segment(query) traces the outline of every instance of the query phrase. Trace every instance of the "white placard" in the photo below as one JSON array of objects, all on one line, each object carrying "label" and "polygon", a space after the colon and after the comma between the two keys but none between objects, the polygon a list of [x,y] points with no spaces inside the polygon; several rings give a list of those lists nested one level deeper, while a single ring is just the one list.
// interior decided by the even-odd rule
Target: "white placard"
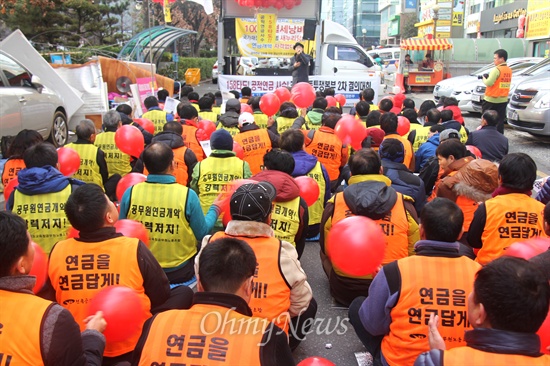
[{"label": "white placard", "polygon": [[207,157],[211,154],[212,151],[210,143],[210,140],[205,140],[207,141],[199,141],[200,144],[204,152]]},{"label": "white placard", "polygon": [[174,114],[176,111],[179,101],[173,98],[169,97],[167,97],[164,104],[164,111],[169,113]]},{"label": "white placard", "polygon": [[[380,75],[371,76],[367,75],[343,76],[316,76],[310,76],[309,83],[314,87],[316,91],[323,90],[327,88],[333,88],[336,94],[343,94],[346,98],[346,106],[352,106],[359,101],[359,93],[369,86],[374,89],[375,93],[374,103],[378,103],[378,96],[380,85]],[[267,93],[272,92],[279,87],[292,85],[291,76],[257,76],[219,75],[218,79],[219,87],[222,93],[232,90],[240,90],[245,86],[251,88],[253,96],[260,96]]]}]

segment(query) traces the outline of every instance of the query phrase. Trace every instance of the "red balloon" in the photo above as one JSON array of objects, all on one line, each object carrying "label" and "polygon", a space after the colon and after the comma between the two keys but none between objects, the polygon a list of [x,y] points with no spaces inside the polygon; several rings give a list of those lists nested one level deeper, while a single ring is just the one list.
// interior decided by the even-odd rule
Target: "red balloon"
[{"label": "red balloon", "polygon": [[102,311],[105,319],[107,323],[107,327],[103,333],[106,338],[107,343],[120,342],[125,340],[139,333],[147,315],[140,298],[137,293],[133,289],[123,286],[110,286],[101,290],[94,295],[88,307],[88,314],[93,315],[98,311]]},{"label": "red balloon", "polygon": [[233,150],[238,158],[243,159],[244,157],[244,150],[235,140],[233,143]]},{"label": "red balloon", "polygon": [[541,345],[541,350],[540,348],[541,353],[550,354],[550,351],[546,348],[550,347],[550,309],[545,320],[537,332],[537,336],[538,334],[540,339]]},{"label": "red balloon", "polygon": [[335,97],[331,96],[326,96],[325,98],[327,102],[327,107],[333,107],[337,106],[337,101]]},{"label": "red balloon", "polygon": [[340,107],[341,107],[345,106],[346,102],[346,97],[342,94],[336,94],[334,97],[340,105]]},{"label": "red balloon", "polygon": [[144,149],[144,138],[142,134],[139,129],[133,126],[129,125],[123,125],[116,131],[115,136],[115,144],[121,151],[134,157],[139,157],[141,153]]},{"label": "red balloon", "polygon": [[283,103],[290,100],[291,96],[291,92],[289,91],[287,87],[278,87],[274,92],[275,96],[276,94],[278,98],[281,104],[282,103]]},{"label": "red balloon", "polygon": [[301,361],[297,366],[335,366],[335,364],[327,359],[315,356],[316,357],[310,357]]},{"label": "red balloon", "polygon": [[48,257],[43,250],[38,244],[31,240],[31,243],[35,250],[34,259],[29,275],[36,277],[36,282],[33,288],[33,292],[36,294],[44,285],[46,281],[47,276],[48,264]]},{"label": "red balloon", "polygon": [[466,145],[466,149],[476,156],[476,158],[482,159],[482,154],[480,150],[475,146],[471,145]]},{"label": "red balloon", "polygon": [[297,107],[302,108],[307,108],[312,104],[316,97],[315,90],[312,85],[306,82],[299,82],[292,87],[291,95],[291,99]]},{"label": "red balloon", "polygon": [[69,176],[77,172],[79,168],[81,163],[79,154],[75,150],[71,148],[66,147],[62,147],[57,150],[58,156],[59,170],[64,176]]},{"label": "red balloon", "polygon": [[294,0],[284,0],[283,2],[286,9],[290,9],[289,10],[293,8],[294,6]]},{"label": "red balloon", "polygon": [[548,250],[550,239],[546,238],[539,238],[537,237],[520,242],[516,242],[511,245],[505,250],[504,255],[522,258],[528,260],[531,258]]},{"label": "red balloon", "polygon": [[279,110],[281,103],[277,95],[273,93],[269,93],[265,94],[261,97],[259,105],[262,112],[268,116],[272,116],[276,114]]},{"label": "red balloon", "polygon": [[133,121],[139,125],[144,129],[150,133],[153,134],[155,129],[153,122],[151,120],[144,118],[135,118]]},{"label": "red balloon", "polygon": [[75,229],[74,227],[70,226],[67,233],[67,239],[72,238],[79,238],[79,230]]},{"label": "red balloon", "polygon": [[374,273],[381,264],[383,259],[386,245],[386,238],[380,226],[375,221],[363,216],[354,216],[343,219],[330,228],[328,236],[328,255],[333,265],[344,273],[355,276],[365,276]]},{"label": "red balloon", "polygon": [[18,178],[16,177],[9,181],[9,182],[4,188],[4,193],[3,191],[5,202],[8,202],[8,200],[11,194],[15,188],[16,187],[18,186]]},{"label": "red balloon", "polygon": [[201,136],[202,140],[200,139],[198,140],[203,141],[209,140],[212,133],[216,130],[216,126],[212,121],[206,120],[203,120],[199,121],[198,126],[197,136]]},{"label": "red balloon", "polygon": [[253,110],[251,106],[250,105],[245,103],[241,103],[241,113],[247,112],[253,114]]},{"label": "red balloon", "polygon": [[407,117],[402,116],[398,116],[398,124],[397,131],[400,136],[405,136],[410,130],[410,122]]},{"label": "red balloon", "polygon": [[139,173],[129,173],[120,179],[118,183],[116,188],[116,192],[117,200],[121,201],[123,195],[128,188],[134,185],[145,181],[147,177],[143,174]]},{"label": "red balloon", "polygon": [[308,207],[313,205],[319,197],[320,190],[318,185],[316,181],[312,178],[308,176],[301,176],[294,179],[299,188],[300,192],[300,196],[305,200]]},{"label": "red balloon", "polygon": [[364,125],[359,122],[353,115],[346,114],[338,121],[335,127],[335,133],[341,140],[345,144],[351,144],[354,149],[358,150],[361,148],[361,144],[365,137],[366,137],[367,131]]},{"label": "red balloon", "polygon": [[281,1],[277,1],[274,5],[275,8],[279,10],[283,8],[284,7],[284,3]]},{"label": "red balloon", "polygon": [[141,222],[133,220],[127,219],[121,219],[116,222],[114,226],[116,229],[116,231],[122,234],[127,237],[136,238],[140,240],[148,246],[149,246],[149,238],[147,230]]}]

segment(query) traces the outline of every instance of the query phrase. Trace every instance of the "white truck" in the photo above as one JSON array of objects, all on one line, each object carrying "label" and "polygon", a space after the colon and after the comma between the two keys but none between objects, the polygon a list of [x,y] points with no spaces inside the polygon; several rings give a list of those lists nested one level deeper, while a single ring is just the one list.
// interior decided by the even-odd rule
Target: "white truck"
[{"label": "white truck", "polygon": [[383,91],[381,80],[381,69],[359,44],[344,26],[328,20],[320,21],[320,1],[304,1],[290,10],[285,8],[278,10],[272,7],[255,9],[239,5],[233,0],[222,0],[222,9],[218,26],[218,51],[219,87],[222,93],[231,90],[239,90],[245,86],[251,87],[253,95],[261,95],[282,86],[291,86],[292,80],[287,65],[273,68],[256,68],[255,76],[232,75],[237,56],[257,57],[266,59],[277,57],[285,61],[293,55],[292,46],[298,41],[305,45],[304,51],[312,57],[309,81],[316,90],[323,90],[329,87],[334,88],[336,92],[344,95],[347,101],[346,105],[351,105],[359,100],[359,93],[367,87],[372,87],[377,95]]}]

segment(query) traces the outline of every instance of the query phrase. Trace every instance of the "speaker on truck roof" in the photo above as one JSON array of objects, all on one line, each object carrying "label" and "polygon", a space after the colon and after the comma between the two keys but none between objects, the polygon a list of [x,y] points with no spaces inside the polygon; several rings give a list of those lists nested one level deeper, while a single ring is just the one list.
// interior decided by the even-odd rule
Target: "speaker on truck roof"
[{"label": "speaker on truck roof", "polygon": [[235,18],[227,18],[223,20],[224,34],[224,38],[227,39],[235,39],[236,37],[235,22]]},{"label": "speaker on truck roof", "polygon": [[314,20],[306,19],[304,24],[303,39],[304,40],[314,40],[315,36],[316,22],[316,20]]}]

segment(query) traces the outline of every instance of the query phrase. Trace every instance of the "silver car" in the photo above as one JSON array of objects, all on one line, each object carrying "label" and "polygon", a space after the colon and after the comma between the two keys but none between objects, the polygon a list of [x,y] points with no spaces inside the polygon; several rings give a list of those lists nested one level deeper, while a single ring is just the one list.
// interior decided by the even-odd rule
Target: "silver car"
[{"label": "silver car", "polygon": [[[539,57],[535,57],[530,60],[523,63],[520,63],[509,65],[513,72],[509,94],[510,99],[512,95],[516,85],[533,75],[538,75],[550,70],[550,60]],[[482,81],[477,85],[471,97],[473,107],[475,112],[482,113],[482,103],[486,88]]]},{"label": "silver car", "polygon": [[[465,75],[454,77],[440,81],[436,85],[433,92],[434,98],[437,102],[442,97],[453,97],[458,100],[459,109],[464,112],[476,112],[472,102],[472,94],[477,87],[482,85],[482,82],[477,77],[489,72],[494,66],[493,62],[475,71],[469,75]],[[528,64],[527,67],[535,64],[542,59],[540,58],[528,57],[523,57],[519,58],[512,58],[508,59],[508,65],[512,68],[521,68],[523,64]]]},{"label": "silver car", "polygon": [[65,108],[62,101],[57,94],[43,86],[37,76],[33,75],[25,68],[8,55],[0,51],[0,135],[5,136],[15,136],[23,129],[35,130],[56,146],[62,146],[68,141],[68,126]]},{"label": "silver car", "polygon": [[526,80],[518,84],[507,106],[507,116],[508,124],[519,130],[525,131],[535,135],[539,135],[550,136],[550,74],[543,76],[533,76]]}]

